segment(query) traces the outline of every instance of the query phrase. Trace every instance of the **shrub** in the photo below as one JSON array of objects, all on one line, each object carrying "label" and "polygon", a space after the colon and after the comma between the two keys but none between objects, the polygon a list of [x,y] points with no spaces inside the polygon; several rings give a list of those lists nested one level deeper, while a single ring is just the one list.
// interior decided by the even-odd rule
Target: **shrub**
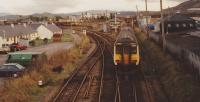
[{"label": "shrub", "polygon": [[48,38],[44,38],[43,40],[44,44],[47,44],[48,42]]}]

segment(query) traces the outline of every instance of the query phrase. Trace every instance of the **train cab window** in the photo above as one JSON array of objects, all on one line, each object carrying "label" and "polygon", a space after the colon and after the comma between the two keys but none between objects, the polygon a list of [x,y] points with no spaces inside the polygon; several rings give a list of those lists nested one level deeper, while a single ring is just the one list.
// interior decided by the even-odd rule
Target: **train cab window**
[{"label": "train cab window", "polygon": [[116,53],[118,54],[122,54],[122,46],[118,45],[116,47]]},{"label": "train cab window", "polygon": [[129,46],[124,46],[123,48],[123,52],[127,54],[129,54],[131,51],[131,47]]},{"label": "train cab window", "polygon": [[135,54],[137,53],[137,46],[131,48],[131,52]]}]

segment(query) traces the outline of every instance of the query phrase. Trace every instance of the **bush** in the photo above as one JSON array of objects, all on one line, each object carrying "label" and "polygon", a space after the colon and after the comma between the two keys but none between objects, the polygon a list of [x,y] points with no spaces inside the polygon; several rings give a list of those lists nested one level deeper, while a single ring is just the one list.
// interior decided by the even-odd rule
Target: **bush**
[{"label": "bush", "polygon": [[33,40],[28,43],[32,46],[35,46],[36,44],[34,40]]},{"label": "bush", "polygon": [[44,44],[47,44],[48,42],[48,38],[44,38],[43,40]]}]

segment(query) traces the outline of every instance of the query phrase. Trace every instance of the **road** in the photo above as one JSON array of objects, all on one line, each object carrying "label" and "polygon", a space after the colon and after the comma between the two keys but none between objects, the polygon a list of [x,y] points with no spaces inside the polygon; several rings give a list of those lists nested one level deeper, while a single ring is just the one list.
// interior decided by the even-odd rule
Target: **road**
[{"label": "road", "polygon": [[7,59],[7,55],[0,55],[0,65],[5,63],[6,59]]},{"label": "road", "polygon": [[[37,47],[33,47],[26,49],[28,50],[21,51],[24,52],[44,52],[48,57],[57,52],[57,51],[66,50],[72,47],[73,47],[74,44],[69,42],[64,42],[60,43],[54,43],[50,44]],[[5,63],[7,58],[7,55],[0,55],[0,65]]]},{"label": "road", "polygon": [[66,50],[73,47],[74,44],[69,42],[64,42],[60,43],[54,43],[50,44],[37,47],[27,48],[29,49],[22,51],[25,52],[43,52],[49,57],[55,53],[59,51]]},{"label": "road", "polygon": [[[53,43],[49,44],[40,46],[38,47],[31,47],[26,50],[22,51],[23,52],[43,52],[48,56],[46,57],[51,57],[54,53],[64,50],[66,50],[73,47],[75,43],[80,43],[82,39],[82,37],[77,35],[78,34],[75,34],[71,36],[75,37],[74,38],[75,42],[69,42]],[[2,64],[6,63],[7,57],[6,53],[5,55],[0,55],[0,65],[2,65]],[[4,82],[6,79],[4,78],[0,78],[0,86],[3,86]],[[1,92],[1,87],[0,90]]]}]

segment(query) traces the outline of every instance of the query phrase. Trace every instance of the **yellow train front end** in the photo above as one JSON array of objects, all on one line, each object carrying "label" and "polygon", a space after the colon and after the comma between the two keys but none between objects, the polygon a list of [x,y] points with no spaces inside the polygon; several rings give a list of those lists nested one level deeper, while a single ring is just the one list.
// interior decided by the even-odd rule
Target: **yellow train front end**
[{"label": "yellow train front end", "polygon": [[137,46],[137,43],[133,43],[129,44],[128,42],[128,44],[116,43],[114,47],[114,64],[117,65],[122,65],[126,66],[131,65],[138,66],[139,64],[140,59],[139,52],[139,46]]}]

